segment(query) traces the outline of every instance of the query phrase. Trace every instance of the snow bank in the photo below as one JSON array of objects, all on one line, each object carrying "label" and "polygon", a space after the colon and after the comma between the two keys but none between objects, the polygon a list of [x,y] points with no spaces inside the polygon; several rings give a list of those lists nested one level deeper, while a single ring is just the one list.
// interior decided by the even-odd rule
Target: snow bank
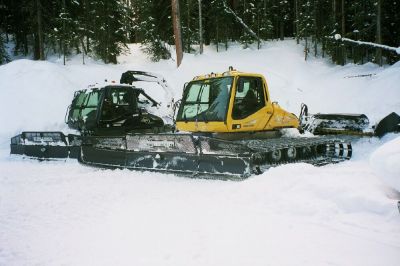
[{"label": "snow bank", "polygon": [[[121,64],[108,66],[88,59],[86,65],[81,65],[79,58],[71,59],[64,67],[57,58],[50,62],[36,62],[28,60],[18,60],[0,67],[0,87],[2,103],[0,109],[0,265],[254,265],[398,265],[400,260],[400,220],[395,202],[388,198],[377,175],[386,177],[398,174],[398,165],[399,139],[367,139],[354,143],[354,158],[341,164],[318,167],[305,164],[293,164],[273,168],[262,174],[241,182],[230,182],[184,178],[172,175],[122,170],[108,170],[86,167],[74,161],[60,162],[38,162],[9,156],[9,138],[23,130],[65,130],[64,116],[74,91],[104,80],[119,80],[120,74],[127,70],[140,70],[156,72],[164,76],[175,89],[175,97],[180,97],[184,83],[201,74],[226,71],[230,65],[241,71],[261,73],[266,76],[272,99],[291,112],[298,113],[302,102],[308,103],[310,112],[346,112],[365,113],[375,122],[393,111],[400,113],[400,63],[382,69],[373,64],[334,66],[322,59],[303,60],[302,47],[292,41],[266,43],[261,51],[253,48],[244,50],[237,46],[231,46],[229,50],[217,53],[213,47],[206,47],[204,55],[185,55],[181,67],[176,69],[174,60],[151,63],[140,51],[138,45],[131,45],[132,54],[119,57]],[[389,142],[375,153],[378,160],[369,160],[369,154],[385,142]],[[298,136],[297,130],[286,130],[285,136]],[[361,78],[344,78],[369,73],[377,74]],[[376,162],[375,173],[370,166]]]},{"label": "snow bank", "polygon": [[395,189],[400,192],[400,137],[398,137],[386,143],[380,147],[371,155],[370,162],[375,172],[381,179],[385,184]]},{"label": "snow bank", "polygon": [[1,97],[4,101],[0,106],[0,123],[2,126],[0,132],[0,137],[5,138],[18,133],[23,129],[30,130],[51,130],[51,127],[58,129],[64,120],[65,110],[73,96],[72,91],[66,88],[75,87],[66,76],[62,67],[48,62],[36,62],[29,60],[17,60],[5,65],[0,66],[0,79]]}]

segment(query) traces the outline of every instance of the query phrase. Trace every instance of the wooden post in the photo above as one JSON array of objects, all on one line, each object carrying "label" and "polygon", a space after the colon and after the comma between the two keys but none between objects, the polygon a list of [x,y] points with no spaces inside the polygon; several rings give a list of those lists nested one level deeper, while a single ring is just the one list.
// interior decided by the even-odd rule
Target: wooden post
[{"label": "wooden post", "polygon": [[181,27],[179,11],[179,0],[171,0],[172,10],[172,18],[174,33],[176,50],[177,66],[178,68],[180,65],[183,57],[182,42],[181,31]]}]

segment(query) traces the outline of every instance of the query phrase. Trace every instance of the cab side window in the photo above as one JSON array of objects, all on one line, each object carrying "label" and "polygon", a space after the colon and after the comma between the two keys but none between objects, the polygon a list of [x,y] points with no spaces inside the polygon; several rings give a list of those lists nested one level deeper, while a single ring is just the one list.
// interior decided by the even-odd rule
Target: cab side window
[{"label": "cab side window", "polygon": [[261,78],[251,77],[240,77],[238,81],[237,86],[232,113],[232,119],[242,119],[256,112],[265,106],[264,92],[263,85]]},{"label": "cab side window", "polygon": [[111,120],[115,119],[122,118],[133,113],[136,109],[135,103],[134,96],[131,90],[124,88],[120,88],[116,87],[118,88],[113,88],[108,91],[105,97],[103,105],[102,114],[102,120]]}]

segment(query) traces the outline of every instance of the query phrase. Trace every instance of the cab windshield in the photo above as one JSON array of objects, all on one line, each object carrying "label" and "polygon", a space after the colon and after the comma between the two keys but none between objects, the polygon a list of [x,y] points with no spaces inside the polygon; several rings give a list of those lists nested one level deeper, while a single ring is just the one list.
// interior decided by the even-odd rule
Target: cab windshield
[{"label": "cab windshield", "polygon": [[75,129],[79,129],[83,126],[81,125],[89,122],[90,123],[94,123],[96,118],[98,106],[101,95],[100,90],[94,89],[95,90],[84,91],[86,90],[79,91],[75,94],[73,102],[72,102],[68,116],[68,120],[67,122],[70,127]]},{"label": "cab windshield", "polygon": [[224,121],[226,117],[227,108],[229,101],[230,93],[233,81],[233,77],[222,77],[190,82],[185,90],[180,108],[177,117],[177,121]]}]

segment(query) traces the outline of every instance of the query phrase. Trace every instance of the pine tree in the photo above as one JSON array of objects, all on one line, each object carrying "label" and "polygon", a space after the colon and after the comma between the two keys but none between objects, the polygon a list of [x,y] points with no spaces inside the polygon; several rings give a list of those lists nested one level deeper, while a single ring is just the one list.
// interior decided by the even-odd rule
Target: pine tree
[{"label": "pine tree", "polygon": [[219,51],[220,42],[222,43],[226,51],[228,48],[228,43],[230,38],[233,38],[233,33],[231,29],[234,28],[234,22],[232,18],[232,15],[227,13],[221,0],[212,0],[210,5],[205,8],[205,16],[207,19],[206,29],[205,30],[207,34],[209,41],[210,42],[216,45],[217,51]]},{"label": "pine tree", "polygon": [[0,65],[6,63],[10,62],[11,61],[9,56],[5,49],[3,37],[2,37],[0,33]]},{"label": "pine tree", "polygon": [[195,51],[192,47],[193,44],[198,43],[198,5],[197,0],[184,0],[181,5],[180,3],[181,25],[183,40],[183,48],[185,52],[189,53]]},{"label": "pine tree", "polygon": [[285,0],[271,0],[271,4],[272,4],[271,8],[273,16],[273,20],[275,32],[275,37],[281,39],[279,40],[283,40],[285,36],[291,36],[286,32],[293,32],[290,30],[292,22],[291,21],[293,20],[291,16],[292,10],[292,6],[291,1]]},{"label": "pine tree", "polygon": [[[400,1],[382,1],[382,8],[383,12],[382,17],[382,42],[387,45],[394,47],[400,47]],[[400,60],[400,56],[390,52],[387,56],[387,63],[392,64]]]},{"label": "pine tree", "polygon": [[29,52],[29,39],[31,31],[31,26],[28,19],[30,14],[28,6],[18,4],[18,1],[8,1],[4,4],[6,4],[6,8],[9,15],[8,18],[8,24],[10,32],[13,33],[15,46],[13,51],[14,55],[22,54],[25,56],[27,56]]},{"label": "pine tree", "polygon": [[155,0],[149,1],[137,1],[137,9],[134,14],[136,23],[135,28],[139,36],[139,40],[144,47],[143,50],[150,56],[153,61],[158,61],[162,59],[169,59],[171,55],[167,47],[168,43],[172,43],[172,25],[170,8],[171,8],[169,0],[160,2]]},{"label": "pine tree", "polygon": [[311,37],[315,36],[315,13],[314,4],[313,0],[305,0],[299,7],[299,37],[305,40],[305,60],[307,59],[310,48],[309,44],[310,38]]},{"label": "pine tree", "polygon": [[[241,8],[243,9],[242,16],[241,16],[245,23],[247,25],[252,29],[258,29],[257,18],[257,12],[256,3],[259,1],[253,0],[243,0]],[[247,31],[243,31],[243,34],[241,35],[239,40],[242,45],[246,48],[251,44],[255,42],[256,38]]]},{"label": "pine tree", "polygon": [[261,1],[257,1],[257,7],[256,5],[257,15],[257,20],[258,26],[257,28],[258,34],[261,38],[265,40],[272,39],[273,37],[273,30],[274,28],[271,20],[272,14],[271,10],[268,6],[268,0],[265,0]]},{"label": "pine tree", "polygon": [[5,63],[9,61],[10,59],[6,51],[5,46],[5,42],[2,35],[4,34],[8,37],[7,32],[9,29],[7,21],[8,17],[7,7],[0,2],[0,65]]},{"label": "pine tree", "polygon": [[94,41],[93,48],[97,55],[106,63],[117,63],[117,56],[123,52],[126,47],[126,40],[123,28],[123,20],[124,8],[120,1],[116,0],[96,0],[93,5],[93,14],[94,20],[93,35]]}]

